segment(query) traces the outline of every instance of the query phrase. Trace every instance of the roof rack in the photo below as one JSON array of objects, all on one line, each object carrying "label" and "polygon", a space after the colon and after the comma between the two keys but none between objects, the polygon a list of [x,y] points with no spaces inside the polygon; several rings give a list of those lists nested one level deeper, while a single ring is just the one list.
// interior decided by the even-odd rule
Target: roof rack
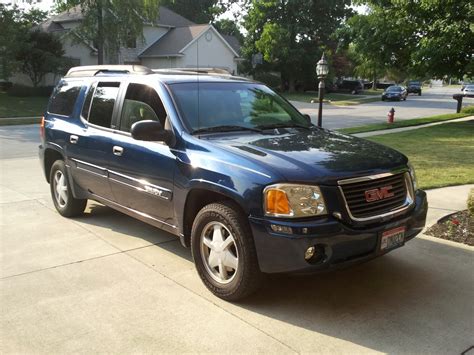
[{"label": "roof rack", "polygon": [[232,75],[229,71],[224,69],[218,68],[172,68],[170,69],[153,69],[151,70],[155,73],[168,74],[204,74],[213,75],[211,74],[218,75],[225,75],[229,76]]},{"label": "roof rack", "polygon": [[147,67],[139,65],[99,65],[95,66],[80,66],[71,68],[68,72],[65,77],[87,77],[99,75],[104,74],[104,75],[111,74],[119,74],[144,75],[153,74],[153,71]]}]

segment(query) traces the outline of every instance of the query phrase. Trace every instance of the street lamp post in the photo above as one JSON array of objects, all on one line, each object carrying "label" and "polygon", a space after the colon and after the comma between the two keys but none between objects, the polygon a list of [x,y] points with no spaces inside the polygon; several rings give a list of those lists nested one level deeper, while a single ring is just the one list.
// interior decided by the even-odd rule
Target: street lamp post
[{"label": "street lamp post", "polygon": [[325,58],[324,51],[321,58],[318,62],[316,67],[316,71],[317,75],[320,80],[319,85],[319,92],[318,97],[319,101],[318,122],[318,126],[322,128],[322,106],[323,102],[325,85],[325,81],[324,81],[329,71],[328,66],[328,64]]}]

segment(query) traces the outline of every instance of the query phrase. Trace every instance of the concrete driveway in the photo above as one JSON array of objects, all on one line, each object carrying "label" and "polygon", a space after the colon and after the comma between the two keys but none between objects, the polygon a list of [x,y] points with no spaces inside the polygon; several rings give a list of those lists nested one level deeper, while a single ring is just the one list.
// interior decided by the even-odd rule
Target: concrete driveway
[{"label": "concrete driveway", "polygon": [[[189,250],[182,248],[174,237],[91,201],[85,216],[67,220],[55,212],[34,149],[38,136],[21,127],[0,127],[0,208],[0,255],[0,346],[2,353],[137,352],[293,353],[306,352],[343,353],[460,353],[474,344],[474,248],[419,236],[402,248],[374,261],[347,270],[306,277],[272,276],[258,294],[239,304],[226,303],[214,297],[205,289],[194,270]],[[22,138],[21,142],[8,141],[14,134]],[[20,143],[22,155],[12,151]]]},{"label": "concrete driveway", "polygon": [[[352,106],[344,106],[324,105],[323,114],[323,127],[331,129],[343,128],[375,123],[386,122],[388,111],[393,107],[395,110],[395,120],[430,116],[456,112],[457,101],[453,100],[452,95],[461,91],[457,88],[441,87],[435,87],[431,89],[424,89],[422,97],[410,93],[406,101],[382,101]],[[301,112],[311,115],[313,123],[317,123],[318,104],[307,103],[291,101]],[[474,98],[464,98],[463,105],[474,105]]]}]

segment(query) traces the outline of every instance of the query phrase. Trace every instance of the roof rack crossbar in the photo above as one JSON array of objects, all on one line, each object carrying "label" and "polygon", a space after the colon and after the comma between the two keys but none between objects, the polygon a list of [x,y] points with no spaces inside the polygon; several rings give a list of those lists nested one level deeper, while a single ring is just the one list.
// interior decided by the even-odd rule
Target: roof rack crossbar
[{"label": "roof rack crossbar", "polygon": [[139,65],[98,65],[96,66],[80,66],[71,68],[68,72],[65,77],[80,77],[95,76],[101,74],[123,74],[140,75],[144,75],[153,74],[153,71],[147,67]]}]

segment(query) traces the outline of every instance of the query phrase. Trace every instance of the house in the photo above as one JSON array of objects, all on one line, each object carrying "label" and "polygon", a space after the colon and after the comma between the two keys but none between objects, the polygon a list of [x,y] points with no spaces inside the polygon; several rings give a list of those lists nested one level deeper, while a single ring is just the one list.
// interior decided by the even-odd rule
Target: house
[{"label": "house", "polygon": [[[154,24],[144,24],[143,31],[143,39],[131,39],[125,47],[120,48],[117,54],[112,57],[105,57],[105,64],[141,64],[153,69],[168,68],[197,68],[221,68],[237,75],[237,64],[241,59],[239,54],[240,44],[235,37],[220,34],[211,24],[196,24],[165,7],[160,5],[158,18]],[[69,10],[54,16],[39,25],[40,30],[56,34],[61,38],[66,57],[70,59],[74,66],[83,65],[97,65],[97,50],[92,43],[81,37],[77,29],[83,19],[83,15],[79,5]],[[25,75],[19,74],[14,76],[11,81],[24,84],[30,82]],[[44,80],[43,85],[52,85],[60,78],[49,74]]]}]

